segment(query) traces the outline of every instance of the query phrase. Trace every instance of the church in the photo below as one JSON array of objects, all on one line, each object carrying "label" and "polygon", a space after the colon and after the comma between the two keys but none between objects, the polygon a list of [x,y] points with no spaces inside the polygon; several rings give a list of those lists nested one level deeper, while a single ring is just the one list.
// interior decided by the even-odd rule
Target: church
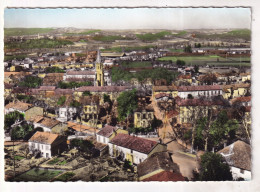
[{"label": "church", "polygon": [[99,49],[97,52],[97,58],[95,64],[95,86],[111,86],[111,81],[110,72],[106,70],[104,70],[102,61],[100,51]]}]

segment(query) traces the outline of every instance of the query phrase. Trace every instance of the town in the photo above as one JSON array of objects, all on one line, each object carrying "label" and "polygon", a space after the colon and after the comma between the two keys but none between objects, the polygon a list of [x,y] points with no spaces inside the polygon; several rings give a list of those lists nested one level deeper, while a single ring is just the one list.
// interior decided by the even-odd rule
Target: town
[{"label": "town", "polygon": [[181,30],[106,30],[66,28],[37,28],[19,29],[5,28],[4,94],[5,102],[4,112],[5,152],[5,181],[12,181],[175,181],[234,181],[251,180],[251,66],[250,29]]}]

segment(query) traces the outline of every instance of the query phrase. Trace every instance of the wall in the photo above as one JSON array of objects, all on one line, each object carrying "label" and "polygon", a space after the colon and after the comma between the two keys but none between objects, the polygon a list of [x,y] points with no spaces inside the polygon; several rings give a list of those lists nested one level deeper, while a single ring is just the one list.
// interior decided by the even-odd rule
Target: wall
[{"label": "wall", "polygon": [[244,173],[241,173],[241,169],[239,168],[234,167],[230,167],[231,169],[232,174],[233,178],[234,179],[238,179],[240,177],[245,179],[246,180],[251,180],[251,172],[246,170],[244,170]]}]

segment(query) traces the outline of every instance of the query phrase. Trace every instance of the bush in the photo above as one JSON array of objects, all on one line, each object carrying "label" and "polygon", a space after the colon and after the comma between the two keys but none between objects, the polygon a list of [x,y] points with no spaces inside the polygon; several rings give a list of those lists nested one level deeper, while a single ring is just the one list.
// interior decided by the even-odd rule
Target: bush
[{"label": "bush", "polygon": [[64,104],[66,100],[66,96],[61,96],[58,101],[57,104],[58,105],[63,105]]}]

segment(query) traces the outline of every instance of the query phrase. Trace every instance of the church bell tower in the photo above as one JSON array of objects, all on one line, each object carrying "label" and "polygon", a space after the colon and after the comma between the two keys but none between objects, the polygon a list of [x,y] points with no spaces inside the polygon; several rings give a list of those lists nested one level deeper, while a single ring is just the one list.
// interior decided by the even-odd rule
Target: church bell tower
[{"label": "church bell tower", "polygon": [[104,86],[104,79],[103,64],[101,62],[101,57],[99,49],[97,52],[97,58],[95,64],[95,76],[96,74],[95,81],[95,85],[98,86]]}]

